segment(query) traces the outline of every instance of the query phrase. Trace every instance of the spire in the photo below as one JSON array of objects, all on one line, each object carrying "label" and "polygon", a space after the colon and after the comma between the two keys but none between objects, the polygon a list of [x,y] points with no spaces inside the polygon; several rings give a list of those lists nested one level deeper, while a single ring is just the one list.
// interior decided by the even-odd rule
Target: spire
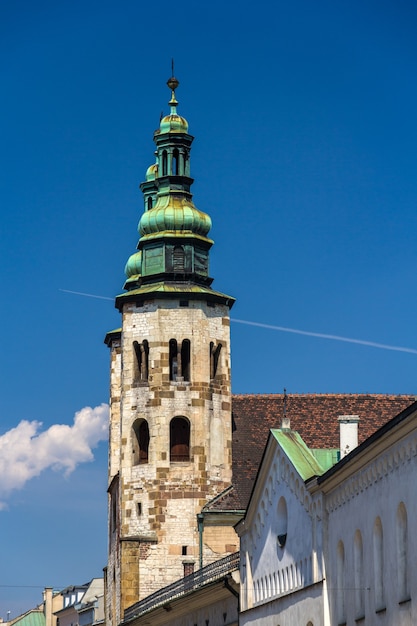
[{"label": "spire", "polygon": [[172,59],[171,66],[172,70],[171,71],[171,78],[168,79],[167,84],[171,91],[171,99],[168,104],[171,106],[171,115],[176,115],[176,109],[178,102],[176,99],[175,91],[179,85],[179,81],[174,75],[174,59]]},{"label": "spire", "polygon": [[210,286],[213,279],[209,277],[209,251],[214,242],[207,237],[211,227],[211,220],[209,215],[197,209],[192,200],[191,186],[193,181],[190,175],[190,155],[193,138],[188,132],[188,122],[177,113],[176,90],[180,83],[174,75],[174,67],[172,61],[172,74],[166,83],[171,92],[170,113],[161,118],[159,128],[154,134],[156,162],[148,168],[145,181],[140,184],[144,199],[144,211],[138,225],[139,234],[138,251],[129,258],[125,270],[127,278],[125,287],[132,296],[146,290],[147,294],[163,291],[165,293],[175,288],[176,293],[191,289],[195,297],[209,297],[234,302],[231,297],[211,291]]},{"label": "spire", "polygon": [[167,80],[167,85],[171,91],[171,98],[169,102],[170,110],[170,114],[160,119],[160,127],[159,132],[162,134],[168,132],[181,132],[188,133],[188,122],[177,113],[178,102],[176,98],[176,90],[180,84],[177,78],[173,74],[173,60],[172,63],[172,76]]}]

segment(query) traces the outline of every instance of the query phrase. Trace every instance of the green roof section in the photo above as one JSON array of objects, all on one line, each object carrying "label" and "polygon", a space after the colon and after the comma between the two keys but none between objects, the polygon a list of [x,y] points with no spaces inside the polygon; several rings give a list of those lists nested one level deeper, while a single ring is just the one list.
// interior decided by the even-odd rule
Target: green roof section
[{"label": "green roof section", "polygon": [[340,449],[311,449],[312,453],[322,467],[326,471],[332,467],[339,462],[340,458]]},{"label": "green roof section", "polygon": [[131,300],[134,301],[140,300],[141,296],[149,298],[151,296],[165,298],[182,296],[191,299],[205,299],[226,304],[231,308],[235,302],[235,298],[217,291],[213,290],[209,287],[193,283],[169,283],[162,281],[156,283],[144,284],[137,288],[116,296],[116,307],[120,308],[123,303]]},{"label": "green roof section", "polygon": [[45,626],[46,620],[43,612],[39,610],[32,610],[13,621],[13,626]]},{"label": "green roof section", "polygon": [[308,447],[298,433],[289,429],[271,429],[272,434],[286,454],[294,466],[301,477],[305,481],[314,476],[322,475],[326,470],[319,462],[316,457]]}]

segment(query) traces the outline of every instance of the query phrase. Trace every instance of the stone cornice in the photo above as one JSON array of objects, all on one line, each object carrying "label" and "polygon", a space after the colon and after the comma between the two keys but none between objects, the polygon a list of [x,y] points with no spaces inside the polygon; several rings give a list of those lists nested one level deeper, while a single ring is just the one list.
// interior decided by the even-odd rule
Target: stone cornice
[{"label": "stone cornice", "polygon": [[339,477],[340,483],[327,495],[326,502],[326,511],[331,512],[347,503],[347,502],[390,474],[394,473],[402,466],[410,462],[417,457],[417,432],[413,432],[408,437],[393,444],[384,452],[376,456],[373,460],[369,461],[365,465],[357,463],[351,465],[357,470],[347,479],[343,471]]}]

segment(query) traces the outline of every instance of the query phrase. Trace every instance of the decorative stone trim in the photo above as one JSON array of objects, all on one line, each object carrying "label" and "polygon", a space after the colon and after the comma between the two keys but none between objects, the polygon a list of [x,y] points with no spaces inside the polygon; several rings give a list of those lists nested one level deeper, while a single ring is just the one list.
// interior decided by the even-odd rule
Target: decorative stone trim
[{"label": "decorative stone trim", "polygon": [[397,470],[401,466],[409,462],[417,456],[417,434],[409,437],[406,441],[402,441],[393,446],[383,455],[377,457],[374,461],[370,461],[363,469],[358,471],[350,478],[344,481],[342,486],[338,488],[326,498],[326,510],[329,513],[344,505],[350,500],[369,488],[375,483]]}]

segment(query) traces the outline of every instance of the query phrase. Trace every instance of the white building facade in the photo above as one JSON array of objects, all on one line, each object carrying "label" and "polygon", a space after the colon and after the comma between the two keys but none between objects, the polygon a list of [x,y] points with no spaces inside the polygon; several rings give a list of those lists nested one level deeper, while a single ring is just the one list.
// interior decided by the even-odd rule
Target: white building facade
[{"label": "white building facade", "polygon": [[315,467],[313,453],[296,441],[297,434],[289,430],[272,431],[245,518],[237,527],[241,540],[241,608],[240,625],[290,626],[296,624],[303,626],[363,626],[409,626],[417,624],[417,571],[413,566],[417,556],[417,539],[412,530],[417,511],[417,405],[413,405],[393,419],[328,471]]}]

